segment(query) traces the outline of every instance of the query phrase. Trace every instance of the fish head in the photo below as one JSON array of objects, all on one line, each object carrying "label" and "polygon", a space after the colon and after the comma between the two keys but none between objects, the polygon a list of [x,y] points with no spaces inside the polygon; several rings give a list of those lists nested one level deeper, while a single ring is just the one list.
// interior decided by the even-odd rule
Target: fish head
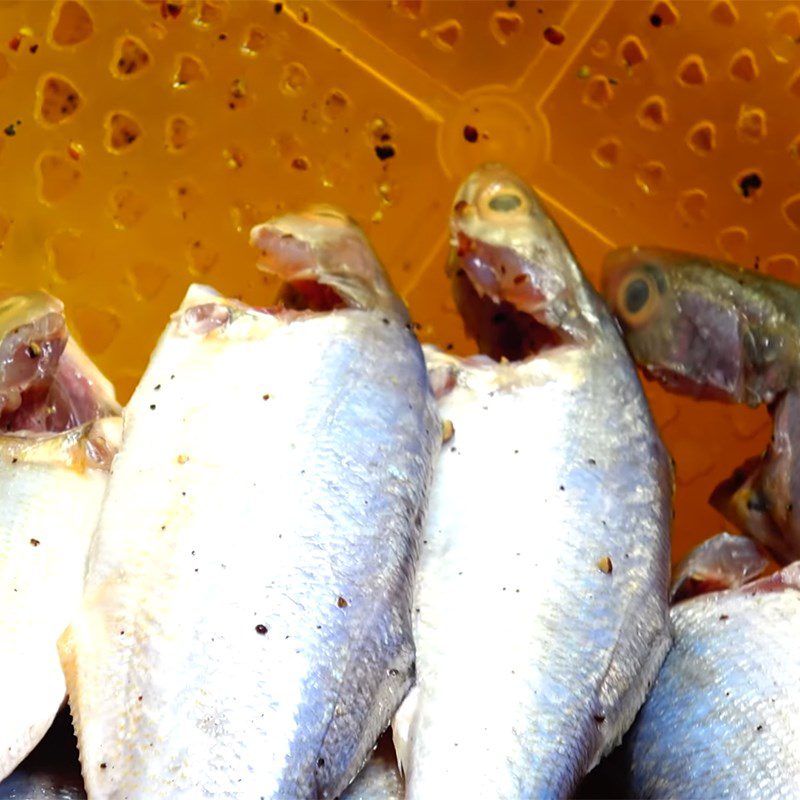
[{"label": "fish head", "polygon": [[393,288],[383,267],[362,230],[354,220],[334,206],[316,205],[304,211],[277,216],[251,229],[250,242],[261,251],[259,266],[263,271],[278,275],[286,281],[290,291],[284,294],[284,300],[294,307],[303,307],[313,310],[325,311],[340,307],[383,310],[407,320],[407,311]]},{"label": "fish head", "polygon": [[457,191],[451,215],[451,238],[452,250],[449,270],[457,303],[469,333],[477,338],[482,351],[497,357],[519,358],[545,348],[573,341],[586,335],[588,285],[563,235],[534,192],[520,177],[501,164],[486,164],[470,174]]},{"label": "fish head", "polygon": [[66,346],[68,335],[62,302],[43,292],[35,291],[11,296],[0,300],[0,420],[8,427],[8,417],[18,411],[27,397],[46,394],[58,368],[59,360]]},{"label": "fish head", "polygon": [[748,349],[750,333],[746,318],[734,299],[738,285],[732,271],[718,268],[711,262],[701,257],[657,247],[624,247],[611,252],[604,261],[602,273],[602,293],[619,322],[633,358],[648,376],[658,381],[670,391],[699,398],[735,402],[748,401]]}]

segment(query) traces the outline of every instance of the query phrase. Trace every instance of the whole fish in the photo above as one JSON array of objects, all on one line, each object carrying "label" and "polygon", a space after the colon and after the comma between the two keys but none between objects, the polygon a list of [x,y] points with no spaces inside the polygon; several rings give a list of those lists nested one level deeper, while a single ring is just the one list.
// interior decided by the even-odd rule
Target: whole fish
[{"label": "whole fish", "polygon": [[78,608],[82,592],[85,560],[107,479],[108,470],[119,439],[120,412],[110,386],[75,344],[69,344],[62,303],[42,292],[33,292],[0,301],[0,501],[3,509],[0,528],[0,648],[5,655],[0,668],[0,780],[9,774],[45,734],[65,697],[65,683],[59,659],[58,642]]},{"label": "whole fish", "polygon": [[[414,625],[418,681],[394,719],[393,733],[409,800],[443,797],[508,799],[568,797],[584,774],[616,744],[632,721],[669,646],[667,618],[668,556],[672,478],[670,460],[656,431],[632,362],[610,314],[582,273],[563,236],[531,190],[518,177],[500,165],[488,165],[471,174],[457,192],[451,219],[454,279],[467,327],[499,361],[484,355],[463,360],[427,347],[426,358],[447,437],[435,476],[416,589]],[[505,360],[505,343],[521,360]]]},{"label": "whole fish", "polygon": [[[420,532],[441,431],[422,356],[406,313],[361,231],[341,213],[322,209],[274,219],[251,232],[267,269],[282,276],[324,311],[258,310],[194,285],[167,327],[125,412],[125,431],[90,556],[87,598],[75,636],[75,663],[67,678],[87,791],[94,798],[202,797],[331,798],[340,795],[362,766],[414,678],[411,603]],[[232,418],[242,423],[241,432],[227,427]]]},{"label": "whole fish", "polygon": [[[675,640],[655,683],[622,748],[633,797],[664,798],[796,798],[800,784],[800,717],[796,714],[800,689],[800,653],[797,646],[797,632],[800,625],[800,563],[794,563],[780,572],[737,588],[704,594],[676,603],[671,612]],[[737,585],[741,578],[740,565],[731,572],[731,585]],[[760,572],[756,558],[750,574]],[[719,563],[732,563],[731,558],[723,556]],[[714,569],[715,580],[719,581],[722,571]],[[723,550],[726,543],[718,542],[716,547]],[[729,539],[727,545],[738,546]]]},{"label": "whole fish", "polygon": [[620,322],[634,358],[644,371],[673,392],[749,405],[769,404],[774,426],[772,442],[764,455],[750,459],[712,493],[710,501],[727,519],[767,547],[780,562],[789,563],[800,556],[800,288],[759,273],[692,254],[651,247],[628,247],[611,252],[604,265],[603,282],[605,296]]}]

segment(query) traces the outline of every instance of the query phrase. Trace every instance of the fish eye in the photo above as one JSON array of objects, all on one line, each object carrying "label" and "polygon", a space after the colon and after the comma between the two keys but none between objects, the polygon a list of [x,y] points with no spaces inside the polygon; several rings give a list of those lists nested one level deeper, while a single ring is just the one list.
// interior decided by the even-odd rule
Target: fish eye
[{"label": "fish eye", "polygon": [[492,210],[500,212],[506,212],[515,210],[521,206],[522,202],[518,194],[511,193],[495,194],[489,201],[488,205]]},{"label": "fish eye", "polygon": [[617,294],[617,308],[622,321],[633,327],[638,327],[649,321],[660,306],[660,296],[662,292],[655,278],[647,270],[635,270],[625,277],[620,284]]},{"label": "fish eye", "polygon": [[478,200],[478,208],[482,216],[486,218],[505,221],[514,217],[527,215],[529,208],[529,203],[523,192],[513,185],[503,184],[499,185],[495,184],[487,188],[480,196]]},{"label": "fish eye", "polygon": [[650,288],[646,280],[642,278],[636,278],[627,284],[624,301],[627,312],[636,315],[646,304],[649,298]]}]

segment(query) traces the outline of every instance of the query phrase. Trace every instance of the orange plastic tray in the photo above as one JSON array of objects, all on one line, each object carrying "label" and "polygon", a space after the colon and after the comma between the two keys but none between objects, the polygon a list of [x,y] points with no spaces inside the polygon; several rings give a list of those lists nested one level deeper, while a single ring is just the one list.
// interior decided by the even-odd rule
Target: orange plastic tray
[{"label": "orange plastic tray", "polygon": [[[503,159],[526,176],[545,198],[592,279],[607,248],[621,243],[661,243],[727,257],[796,280],[800,217],[800,13],[796,5],[767,2],[419,2],[166,2],[62,0],[0,4],[0,289],[46,288],[63,299],[79,339],[127,399],[166,320],[190,281],[203,281],[251,301],[268,302],[276,287],[257,273],[246,236],[250,225],[277,211],[317,200],[344,206],[363,224],[422,326],[421,338],[469,352],[444,277],[449,204],[456,185],[470,168],[487,159]],[[658,420],[677,463],[676,556],[723,525],[705,501],[715,483],[767,441],[767,413],[679,400],[648,386]]]}]

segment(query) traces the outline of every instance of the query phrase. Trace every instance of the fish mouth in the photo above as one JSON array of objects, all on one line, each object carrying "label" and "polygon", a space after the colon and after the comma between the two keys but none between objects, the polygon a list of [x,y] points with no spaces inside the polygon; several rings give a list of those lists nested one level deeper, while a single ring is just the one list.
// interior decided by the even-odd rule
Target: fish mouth
[{"label": "fish mouth", "polygon": [[[333,286],[323,281],[324,274],[320,267],[319,256],[312,241],[306,238],[309,234],[301,235],[293,217],[281,224],[281,219],[266,223],[253,229],[250,241],[259,248],[261,255],[259,266],[263,271],[281,276],[285,279],[277,301],[290,310],[323,312],[347,306],[345,299]],[[331,220],[344,222],[345,218],[331,215]],[[314,224],[312,215],[304,215],[302,218]]]},{"label": "fish mouth", "polygon": [[[475,339],[481,352],[496,360],[520,361],[563,346],[574,344],[574,338],[553,319],[552,310],[553,304],[528,276],[522,279],[517,276],[529,275],[514,263],[520,258],[508,248],[499,249],[472,240],[462,231],[458,231],[456,246],[448,270],[453,294],[468,335]],[[501,287],[497,278],[498,271],[515,271],[515,275]],[[489,267],[486,262],[490,257],[494,265]]]},{"label": "fish mouth", "polygon": [[397,296],[383,267],[357,223],[335,207],[316,205],[303,212],[276,217],[251,229],[250,242],[260,250],[259,268],[285,280],[279,300],[284,307],[297,311],[327,312],[343,308],[378,309],[407,322],[407,311]]},{"label": "fish mouth", "polygon": [[62,432],[94,419],[120,413],[110,386],[75,344],[70,343],[62,304],[42,291],[12,297],[0,302],[0,431],[17,433]]}]

